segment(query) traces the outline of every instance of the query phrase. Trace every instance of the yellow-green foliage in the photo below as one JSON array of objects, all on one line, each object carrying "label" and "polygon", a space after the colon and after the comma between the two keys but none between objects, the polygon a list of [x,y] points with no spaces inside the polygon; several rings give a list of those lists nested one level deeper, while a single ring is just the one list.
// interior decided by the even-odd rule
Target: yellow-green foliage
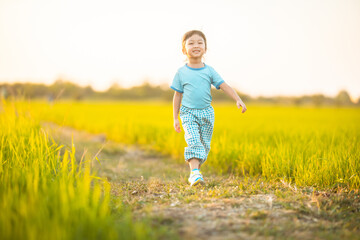
[{"label": "yellow-green foliage", "polygon": [[[206,164],[221,173],[230,172],[241,175],[261,175],[270,179],[276,179],[283,178],[298,185],[309,185],[323,187],[331,187],[339,185],[352,189],[360,187],[360,152],[359,148],[360,132],[360,110],[355,108],[317,108],[274,106],[248,106],[248,111],[244,114],[233,105],[220,105],[214,104],[215,112],[215,128],[209,157]],[[183,134],[176,133],[173,128],[172,107],[170,103],[152,102],[119,102],[86,102],[82,103],[62,102],[50,106],[44,103],[35,103],[31,105],[33,115],[39,116],[43,120],[53,121],[59,124],[67,125],[97,133],[105,133],[111,139],[122,142],[144,144],[149,145],[163,153],[170,154],[181,162],[183,161],[183,153],[185,145]]]},{"label": "yellow-green foliage", "polygon": [[110,200],[110,183],[98,177],[91,172],[89,161],[75,159],[75,148],[67,150],[49,140],[48,136],[41,128],[38,122],[34,121],[26,111],[20,109],[23,105],[12,106],[0,101],[0,239],[47,239],[156,239],[156,234],[150,233],[151,228],[142,223],[133,223],[128,211],[122,207],[119,201],[117,211],[120,215],[115,219],[111,216],[109,204]]}]

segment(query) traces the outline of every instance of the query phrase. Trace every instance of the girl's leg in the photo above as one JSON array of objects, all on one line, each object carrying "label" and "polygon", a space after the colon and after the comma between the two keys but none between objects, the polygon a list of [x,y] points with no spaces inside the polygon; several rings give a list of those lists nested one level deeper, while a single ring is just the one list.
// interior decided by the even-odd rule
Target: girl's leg
[{"label": "girl's leg", "polygon": [[195,118],[191,114],[187,115],[184,114],[180,116],[182,120],[182,124],[185,134],[185,140],[187,144],[187,147],[185,147],[184,156],[186,161],[188,162],[191,169],[198,168],[200,164],[206,156],[206,151],[204,146],[201,142],[200,131],[200,127]]},{"label": "girl's leg", "polygon": [[209,108],[205,110],[203,114],[201,119],[200,134],[200,138],[201,142],[205,149],[205,158],[204,162],[205,162],[209,153],[210,149],[210,145],[212,137],[214,126],[214,111],[212,107],[209,107]]},{"label": "girl's leg", "polygon": [[212,122],[208,121],[202,121],[206,123],[199,128],[201,129],[200,132],[201,132],[200,136],[201,142],[203,145],[205,149],[205,157],[206,159],[210,151],[210,146],[212,137],[213,129],[214,124]]},{"label": "girl's leg", "polygon": [[190,170],[191,171],[194,169],[200,169],[200,163],[199,159],[195,158],[193,158],[189,160],[188,159]]}]

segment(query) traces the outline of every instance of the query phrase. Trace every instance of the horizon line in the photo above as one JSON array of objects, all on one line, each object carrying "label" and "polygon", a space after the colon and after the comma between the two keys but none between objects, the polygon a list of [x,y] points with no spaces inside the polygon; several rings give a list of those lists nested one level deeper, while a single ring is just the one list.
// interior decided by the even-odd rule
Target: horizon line
[{"label": "horizon line", "polygon": [[[154,87],[162,87],[167,85],[171,86],[166,83],[153,83],[147,78],[143,79],[142,83],[137,83],[133,85],[128,86],[124,86],[120,83],[115,81],[105,89],[100,89],[93,86],[94,84],[89,83],[87,84],[78,83],[75,81],[64,78],[56,78],[52,83],[30,80],[15,80],[10,82],[8,81],[4,81],[0,78],[0,84],[36,84],[48,86],[55,84],[57,81],[61,81],[71,83],[76,85],[80,87],[91,87],[94,91],[101,92],[105,92],[110,89],[113,85],[117,84],[120,88],[125,89],[130,89],[134,87],[139,87],[148,84]],[[239,91],[236,87],[231,87],[235,90],[240,93],[253,97],[257,98],[262,97],[298,97],[318,95],[322,95],[326,97],[334,97],[342,91],[347,92],[353,102],[355,102],[360,99],[360,95],[353,97],[348,90],[349,89],[343,88],[339,89],[336,94],[333,95],[329,94],[329,95],[322,92],[305,93],[293,94],[287,94],[289,93],[281,94],[250,94],[243,91]]]}]

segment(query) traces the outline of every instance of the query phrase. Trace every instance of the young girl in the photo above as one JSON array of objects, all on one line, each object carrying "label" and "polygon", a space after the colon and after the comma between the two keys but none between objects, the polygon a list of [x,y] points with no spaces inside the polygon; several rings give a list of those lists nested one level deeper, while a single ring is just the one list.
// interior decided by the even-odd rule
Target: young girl
[{"label": "young girl", "polygon": [[185,140],[188,146],[185,149],[185,159],[189,164],[191,172],[188,180],[192,186],[199,184],[204,184],[203,176],[199,170],[201,165],[206,161],[210,148],[210,142],[212,137],[214,122],[214,110],[211,104],[212,99],[210,90],[212,84],[217,89],[221,89],[235,101],[238,108],[242,107],[242,113],[246,112],[246,106],[237,94],[220,76],[212,67],[202,62],[202,58],[207,49],[207,44],[205,35],[201,31],[193,30],[184,34],[182,42],[182,53],[187,56],[187,62],[183,67],[179,68],[173,80],[171,87],[175,91],[173,101],[173,107],[174,127],[176,132],[181,132],[178,116],[180,111],[180,117],[185,134]]}]

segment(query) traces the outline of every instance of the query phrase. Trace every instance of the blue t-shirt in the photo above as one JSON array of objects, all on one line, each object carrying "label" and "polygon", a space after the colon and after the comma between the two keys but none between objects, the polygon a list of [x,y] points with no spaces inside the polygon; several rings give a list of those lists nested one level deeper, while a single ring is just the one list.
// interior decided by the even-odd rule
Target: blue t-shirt
[{"label": "blue t-shirt", "polygon": [[211,66],[204,64],[204,67],[200,68],[191,68],[186,63],[183,67],[179,68],[173,80],[171,87],[174,90],[178,92],[183,93],[182,101],[182,105],[189,108],[202,109],[210,106],[212,100],[211,91],[211,84],[218,89],[220,89],[220,85],[225,82],[221,77]]}]

